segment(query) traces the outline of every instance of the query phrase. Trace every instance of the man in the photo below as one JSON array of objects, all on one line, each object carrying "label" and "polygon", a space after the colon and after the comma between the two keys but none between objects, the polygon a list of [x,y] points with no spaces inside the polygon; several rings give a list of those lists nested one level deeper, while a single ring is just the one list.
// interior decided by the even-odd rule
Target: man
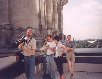
[{"label": "man", "polygon": [[74,68],[75,56],[74,51],[75,47],[73,41],[71,41],[71,35],[68,35],[67,38],[67,42],[66,40],[65,46],[67,47],[67,51],[66,55],[68,63],[68,68],[71,75],[71,77],[70,75],[71,79],[74,79],[74,75],[73,71],[74,73]]},{"label": "man", "polygon": [[18,47],[20,47],[18,48],[23,50],[24,60],[25,71],[27,79],[35,79],[34,75],[35,73],[35,56],[36,42],[35,40],[32,36],[32,27],[28,27],[26,32],[26,36],[25,39],[24,37],[25,41],[21,43]]},{"label": "man", "polygon": [[42,50],[46,50],[47,51],[46,54],[46,58],[47,66],[46,73],[51,76],[51,78],[55,79],[55,67],[54,54],[56,53],[54,53],[56,45],[54,41],[53,40],[52,36],[50,35],[48,35],[47,38],[48,41],[45,48]]}]

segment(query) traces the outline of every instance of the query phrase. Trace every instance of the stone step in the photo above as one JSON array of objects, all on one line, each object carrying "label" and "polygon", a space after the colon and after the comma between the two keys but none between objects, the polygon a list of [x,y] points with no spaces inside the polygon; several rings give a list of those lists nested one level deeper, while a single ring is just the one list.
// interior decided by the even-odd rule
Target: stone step
[{"label": "stone step", "polygon": [[0,49],[7,49],[8,45],[2,44],[0,44]]}]

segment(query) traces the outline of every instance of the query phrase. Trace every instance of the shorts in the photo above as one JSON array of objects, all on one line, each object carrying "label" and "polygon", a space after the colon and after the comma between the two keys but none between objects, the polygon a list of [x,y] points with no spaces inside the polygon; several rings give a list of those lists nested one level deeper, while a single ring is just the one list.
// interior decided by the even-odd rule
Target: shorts
[{"label": "shorts", "polygon": [[67,52],[66,56],[67,60],[68,61],[75,62],[75,56],[74,52]]}]

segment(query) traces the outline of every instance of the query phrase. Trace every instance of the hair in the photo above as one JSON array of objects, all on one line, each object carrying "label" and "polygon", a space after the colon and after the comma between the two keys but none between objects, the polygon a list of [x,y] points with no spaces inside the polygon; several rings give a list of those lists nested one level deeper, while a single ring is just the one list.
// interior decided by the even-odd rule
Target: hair
[{"label": "hair", "polygon": [[52,35],[48,35],[46,36],[52,38]]},{"label": "hair", "polygon": [[67,35],[70,36],[71,38],[71,35]]},{"label": "hair", "polygon": [[60,39],[60,38],[57,34],[55,37],[54,35],[54,40],[55,40],[59,41]]},{"label": "hair", "polygon": [[30,26],[26,28],[26,30],[30,29],[34,29]]}]

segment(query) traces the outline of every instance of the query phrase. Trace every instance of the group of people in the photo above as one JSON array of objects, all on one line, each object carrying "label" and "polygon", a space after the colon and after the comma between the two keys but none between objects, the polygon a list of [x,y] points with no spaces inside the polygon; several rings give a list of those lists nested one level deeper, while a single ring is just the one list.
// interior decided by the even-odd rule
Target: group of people
[{"label": "group of people", "polygon": [[51,78],[55,79],[55,64],[57,67],[58,71],[60,75],[60,79],[64,79],[63,64],[63,54],[66,54],[66,58],[68,63],[68,68],[71,75],[70,74],[71,79],[74,79],[74,74],[73,69],[75,60],[75,56],[74,51],[75,47],[73,41],[71,41],[71,35],[69,35],[68,34],[67,39],[64,44],[61,43],[60,38],[58,35],[56,35],[53,37],[50,35],[48,35],[46,40],[45,41],[44,46],[40,49],[44,51],[45,54],[46,52],[46,60],[47,66],[46,73],[49,74],[50,74]]},{"label": "group of people", "polygon": [[[55,64],[57,67],[57,69],[60,75],[60,79],[64,79],[63,64],[62,57],[63,59],[63,53],[67,54],[66,55],[66,58],[68,63],[68,67],[70,74],[70,78],[73,79],[74,79],[74,74],[73,69],[75,60],[75,56],[74,51],[75,47],[73,41],[71,41],[71,35],[68,35],[67,37],[67,41],[66,39],[65,44],[62,44],[60,40],[60,37],[57,35],[54,36],[54,37],[50,35],[48,35],[46,40],[45,41],[44,45],[41,49],[42,52],[43,50],[46,55],[46,60],[47,66],[46,73],[50,75],[52,79],[55,79]],[[26,38],[25,36],[26,41],[21,43],[22,44],[19,44],[18,48],[23,50],[24,60],[25,71],[27,79],[35,79],[35,54],[36,45],[36,41],[32,36],[32,29],[33,31],[32,27],[28,27],[26,31]]]}]

